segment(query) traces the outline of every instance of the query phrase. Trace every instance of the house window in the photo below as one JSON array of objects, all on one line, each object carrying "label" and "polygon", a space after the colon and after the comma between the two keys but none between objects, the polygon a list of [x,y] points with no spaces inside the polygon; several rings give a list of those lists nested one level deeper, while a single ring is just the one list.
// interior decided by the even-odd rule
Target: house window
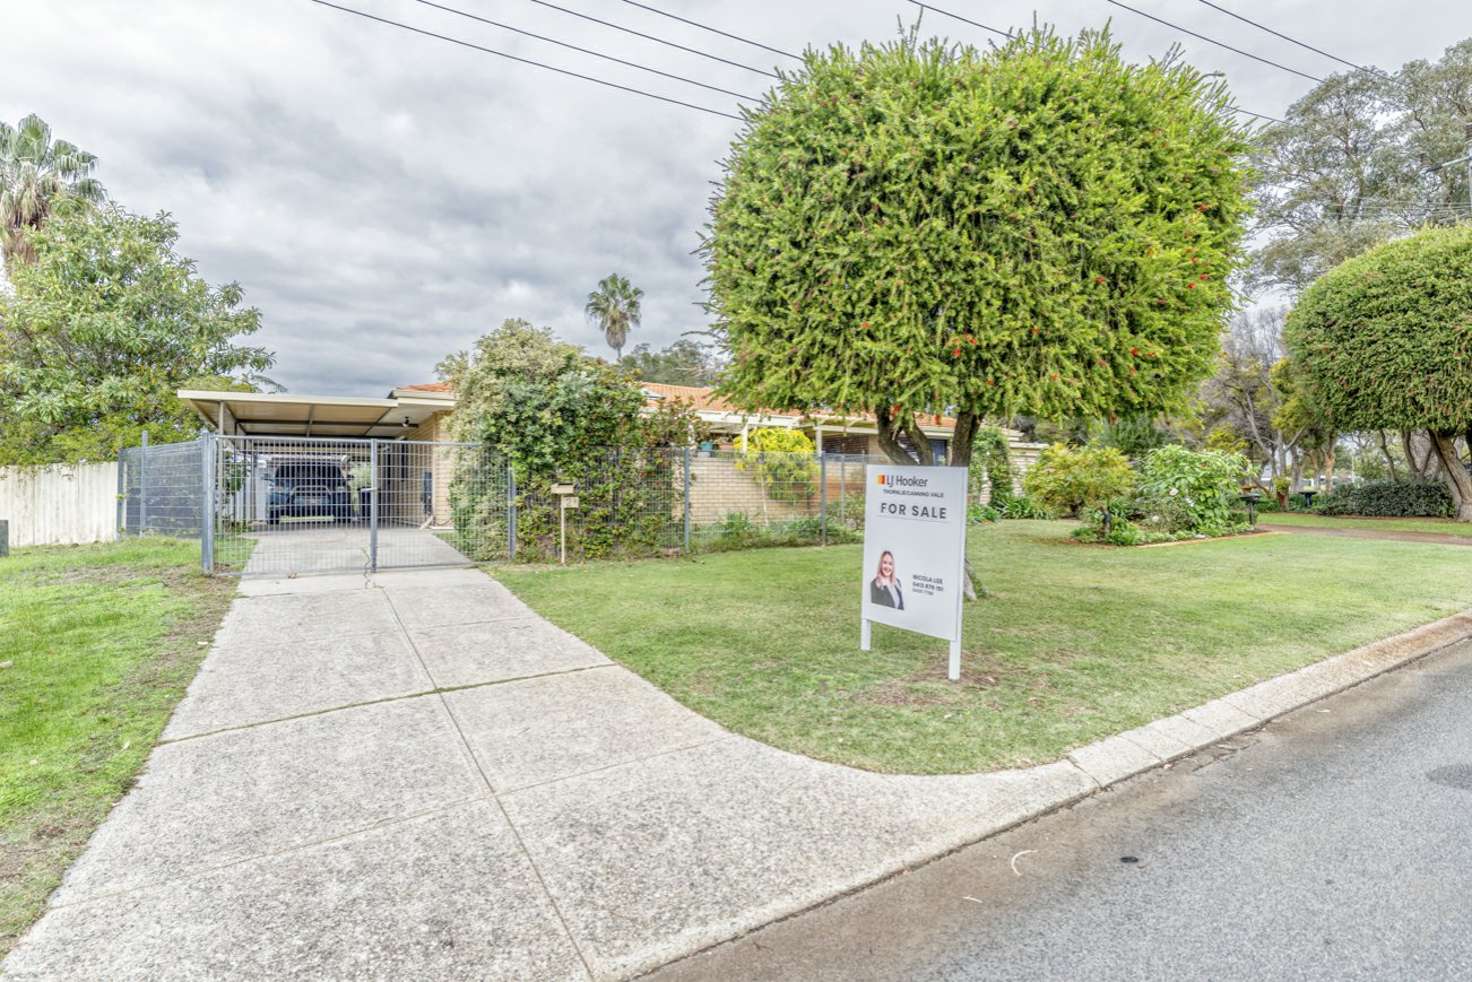
[{"label": "house window", "polygon": [[870,450],[869,445],[870,437],[866,435],[833,435],[825,432],[823,439],[823,450],[825,454],[835,454],[860,456],[868,454]]}]

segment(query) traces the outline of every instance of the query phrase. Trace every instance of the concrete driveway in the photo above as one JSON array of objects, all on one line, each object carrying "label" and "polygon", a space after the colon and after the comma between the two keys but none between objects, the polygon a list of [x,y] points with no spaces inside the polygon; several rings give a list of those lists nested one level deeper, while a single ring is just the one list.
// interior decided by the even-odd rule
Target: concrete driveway
[{"label": "concrete driveway", "polygon": [[[285,576],[365,569],[369,566],[371,532],[367,524],[284,523],[243,534],[243,538],[252,540],[254,544],[243,572],[247,576]],[[468,565],[471,561],[433,531],[411,526],[384,525],[378,529],[378,555],[380,568],[393,567],[458,566]],[[234,550],[226,546],[220,550],[227,558]]]},{"label": "concrete driveway", "polygon": [[626,977],[829,898],[1025,818],[1042,805],[1091,792],[1098,784],[1070,761],[1024,771],[962,777],[881,776],[816,762],[731,735],[537,616],[479,570],[443,570],[244,582],[208,657],[137,784],[100,828],[37,924],[3,965],[12,979],[404,978],[600,979]]}]

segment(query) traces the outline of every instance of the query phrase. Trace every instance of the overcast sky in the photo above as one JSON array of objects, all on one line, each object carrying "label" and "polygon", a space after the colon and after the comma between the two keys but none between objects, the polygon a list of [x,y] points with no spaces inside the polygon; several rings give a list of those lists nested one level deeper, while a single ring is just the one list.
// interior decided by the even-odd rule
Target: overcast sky
[{"label": "overcast sky", "polygon": [[[259,341],[279,353],[274,376],[295,393],[378,395],[396,385],[432,380],[434,363],[509,316],[524,316],[601,355],[608,352],[581,312],[587,292],[607,273],[619,270],[645,291],[644,323],[630,341],[662,346],[704,323],[697,233],[736,121],[612,90],[351,16],[304,0],[57,1],[7,4],[5,82],[0,88],[0,118],[13,122],[32,111],[101,160],[97,174],[115,198],[135,212],[171,211],[180,224],[183,249],[211,282],[238,280],[265,318]],[[1335,0],[1221,0],[1221,5],[1350,60],[1392,68],[1411,58],[1431,58],[1472,31],[1472,7],[1463,0],[1426,0],[1413,4]],[[792,52],[809,45],[890,39],[919,9],[905,0],[646,0],[649,4]],[[771,79],[604,27],[528,0],[442,0],[445,5],[755,97]],[[723,111],[733,110],[733,97],[615,65],[405,0],[333,0],[392,20]],[[1342,67],[1191,0],[1130,0],[1130,5],[1316,76]],[[648,13],[623,0],[556,0],[561,5],[758,68],[794,61]],[[1314,83],[1188,38],[1180,38],[1196,65],[1225,72],[1244,108],[1276,116]],[[1036,16],[1068,33],[1110,21],[1131,57],[1161,54],[1179,34],[1101,0],[1040,3]],[[938,0],[937,5],[999,28],[1031,23],[1033,6],[1006,0]],[[922,31],[985,44],[988,34],[929,11]]]}]

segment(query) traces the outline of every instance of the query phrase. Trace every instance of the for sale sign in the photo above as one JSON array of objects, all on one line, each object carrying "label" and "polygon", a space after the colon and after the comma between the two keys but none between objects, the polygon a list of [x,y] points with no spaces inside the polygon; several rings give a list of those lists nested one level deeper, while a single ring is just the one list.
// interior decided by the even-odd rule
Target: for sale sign
[{"label": "for sale sign", "polygon": [[967,468],[878,465],[867,466],[862,603],[862,647],[868,651],[871,621],[951,641],[950,678],[959,677],[959,643],[961,634],[966,518]]}]

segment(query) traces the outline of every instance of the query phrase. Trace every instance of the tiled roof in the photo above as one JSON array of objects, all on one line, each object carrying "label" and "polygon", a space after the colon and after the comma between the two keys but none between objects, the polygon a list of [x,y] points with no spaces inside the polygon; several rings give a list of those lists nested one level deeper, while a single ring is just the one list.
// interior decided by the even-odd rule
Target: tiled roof
[{"label": "tiled roof", "polygon": [[736,407],[724,399],[714,394],[714,390],[709,387],[687,386],[648,382],[639,382],[646,395],[646,402],[652,406],[663,399],[674,399],[689,402],[694,409],[715,412],[739,412]]},{"label": "tiled roof", "polygon": [[[640,381],[640,387],[646,394],[646,403],[652,408],[664,399],[674,399],[688,402],[695,410],[722,413],[741,413],[740,409],[715,393],[712,387],[678,385]],[[825,413],[818,411],[806,415],[829,420],[845,419],[850,422],[875,423],[874,416],[866,413],[847,414]],[[399,387],[401,392],[453,392],[452,387],[446,381]],[[927,414],[920,417],[920,422],[924,425],[953,429],[956,422],[952,418]],[[794,411],[765,410],[764,415],[797,417],[805,414]]]}]

